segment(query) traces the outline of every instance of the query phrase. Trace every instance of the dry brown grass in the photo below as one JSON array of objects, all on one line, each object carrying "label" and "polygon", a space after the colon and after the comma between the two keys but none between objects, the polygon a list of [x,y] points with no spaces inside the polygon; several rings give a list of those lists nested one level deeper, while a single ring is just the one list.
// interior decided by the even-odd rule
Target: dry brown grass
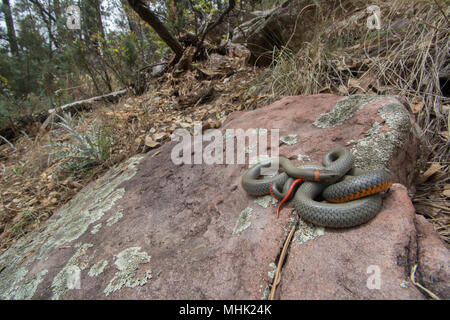
[{"label": "dry brown grass", "polygon": [[380,30],[369,30],[366,26],[367,14],[364,7],[353,12],[349,12],[340,7],[331,15],[324,16],[317,28],[316,36],[296,53],[284,48],[274,52],[274,61],[272,71],[264,81],[272,94],[267,100],[269,102],[287,95],[324,93],[329,92],[345,95],[359,93],[392,94],[404,96],[422,131],[421,139],[424,144],[424,156],[427,163],[423,170],[433,164],[440,164],[439,170],[425,179],[418,177],[417,192],[413,200],[417,212],[431,219],[436,229],[444,240],[450,244],[449,160],[450,156],[449,129],[450,118],[448,108],[450,104],[450,98],[444,96],[440,89],[439,75],[449,63],[450,6],[442,1],[419,1],[396,0],[370,3],[380,6],[382,27]]}]

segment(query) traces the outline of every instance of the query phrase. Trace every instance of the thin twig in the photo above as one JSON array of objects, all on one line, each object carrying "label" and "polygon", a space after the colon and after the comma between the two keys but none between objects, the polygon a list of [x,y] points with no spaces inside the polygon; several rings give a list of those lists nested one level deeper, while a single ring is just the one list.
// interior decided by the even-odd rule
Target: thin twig
[{"label": "thin twig", "polygon": [[283,264],[287,250],[291,241],[293,235],[296,228],[296,224],[294,224],[284,244],[278,263],[276,272],[272,286],[271,291],[269,295],[268,300],[273,300],[275,295],[277,286],[279,283],[281,279],[281,268]]},{"label": "thin twig", "polygon": [[441,300],[439,297],[429,290],[421,285],[421,284],[415,281],[415,274],[418,266],[416,263],[411,270],[410,278],[413,284],[418,287],[424,291],[433,299],[437,300]]}]

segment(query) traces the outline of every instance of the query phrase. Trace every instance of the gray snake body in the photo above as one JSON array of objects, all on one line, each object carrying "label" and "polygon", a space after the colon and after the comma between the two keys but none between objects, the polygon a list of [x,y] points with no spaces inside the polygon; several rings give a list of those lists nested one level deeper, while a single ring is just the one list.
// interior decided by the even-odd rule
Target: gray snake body
[{"label": "gray snake body", "polygon": [[[258,179],[261,169],[270,166],[272,162],[261,163],[249,169],[242,177],[242,186],[249,194],[259,196],[271,193],[278,198],[284,198],[295,178],[305,181],[294,194],[294,201],[296,210],[300,217],[307,221],[320,226],[339,228],[356,226],[371,220],[381,209],[381,197],[379,193],[388,189],[392,183],[389,173],[381,170],[368,172],[353,169],[354,156],[346,148],[337,148],[326,154],[323,159],[324,167],[313,165],[295,167],[288,158],[280,157],[275,160],[286,171],[271,177],[263,179]],[[331,203],[325,203],[315,200],[321,195]],[[345,177],[342,181],[336,182]]]}]

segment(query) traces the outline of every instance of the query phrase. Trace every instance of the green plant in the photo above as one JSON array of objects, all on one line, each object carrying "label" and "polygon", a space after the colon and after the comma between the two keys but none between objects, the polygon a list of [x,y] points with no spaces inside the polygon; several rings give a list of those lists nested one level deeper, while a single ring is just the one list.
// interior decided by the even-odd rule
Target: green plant
[{"label": "green plant", "polygon": [[62,117],[57,115],[60,121],[56,125],[69,134],[70,141],[66,143],[60,142],[56,142],[43,147],[51,147],[56,149],[48,155],[53,158],[54,162],[61,162],[55,170],[61,170],[76,171],[85,170],[101,164],[108,160],[111,153],[111,149],[113,144],[113,140],[102,126],[97,125],[94,120],[90,125],[86,133],[82,133],[78,131],[76,126],[78,121],[69,114],[64,114]]}]

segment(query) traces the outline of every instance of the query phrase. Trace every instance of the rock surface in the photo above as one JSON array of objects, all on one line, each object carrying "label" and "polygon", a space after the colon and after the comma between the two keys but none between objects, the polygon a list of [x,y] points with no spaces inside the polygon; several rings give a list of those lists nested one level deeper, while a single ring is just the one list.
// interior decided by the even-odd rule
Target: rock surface
[{"label": "rock surface", "polygon": [[[288,207],[283,209],[278,220],[274,213],[276,202],[268,196],[256,198],[247,195],[240,185],[241,177],[249,165],[237,164],[174,164],[170,156],[177,142],[171,142],[145,155],[133,157],[84,189],[47,221],[43,231],[29,234],[0,256],[0,299],[266,299],[275,270],[275,264],[288,231],[297,220]],[[399,299],[422,299],[427,298],[408,279],[413,264],[419,263],[417,280],[448,299],[448,252],[426,222],[416,217],[404,187],[396,185],[386,199],[382,210],[375,219],[363,226],[338,231],[313,227],[300,220],[282,275],[277,297],[284,299],[350,299],[354,298]],[[329,95],[285,97],[269,106],[249,112],[237,112],[230,115],[222,131],[235,128],[250,129],[261,137],[271,132],[270,128],[280,129],[280,153],[295,156],[298,164],[305,162],[317,163],[326,152],[335,147],[349,147],[357,158],[356,165],[362,168],[389,168],[396,181],[410,187],[417,154],[417,138],[408,113],[396,98],[363,95],[344,97]],[[369,289],[366,284],[377,287],[376,272],[369,266],[378,266],[381,276],[381,289]],[[439,246],[439,255],[431,254]],[[256,146],[250,145],[245,149],[251,151]],[[225,140],[233,137],[227,132]]]}]

